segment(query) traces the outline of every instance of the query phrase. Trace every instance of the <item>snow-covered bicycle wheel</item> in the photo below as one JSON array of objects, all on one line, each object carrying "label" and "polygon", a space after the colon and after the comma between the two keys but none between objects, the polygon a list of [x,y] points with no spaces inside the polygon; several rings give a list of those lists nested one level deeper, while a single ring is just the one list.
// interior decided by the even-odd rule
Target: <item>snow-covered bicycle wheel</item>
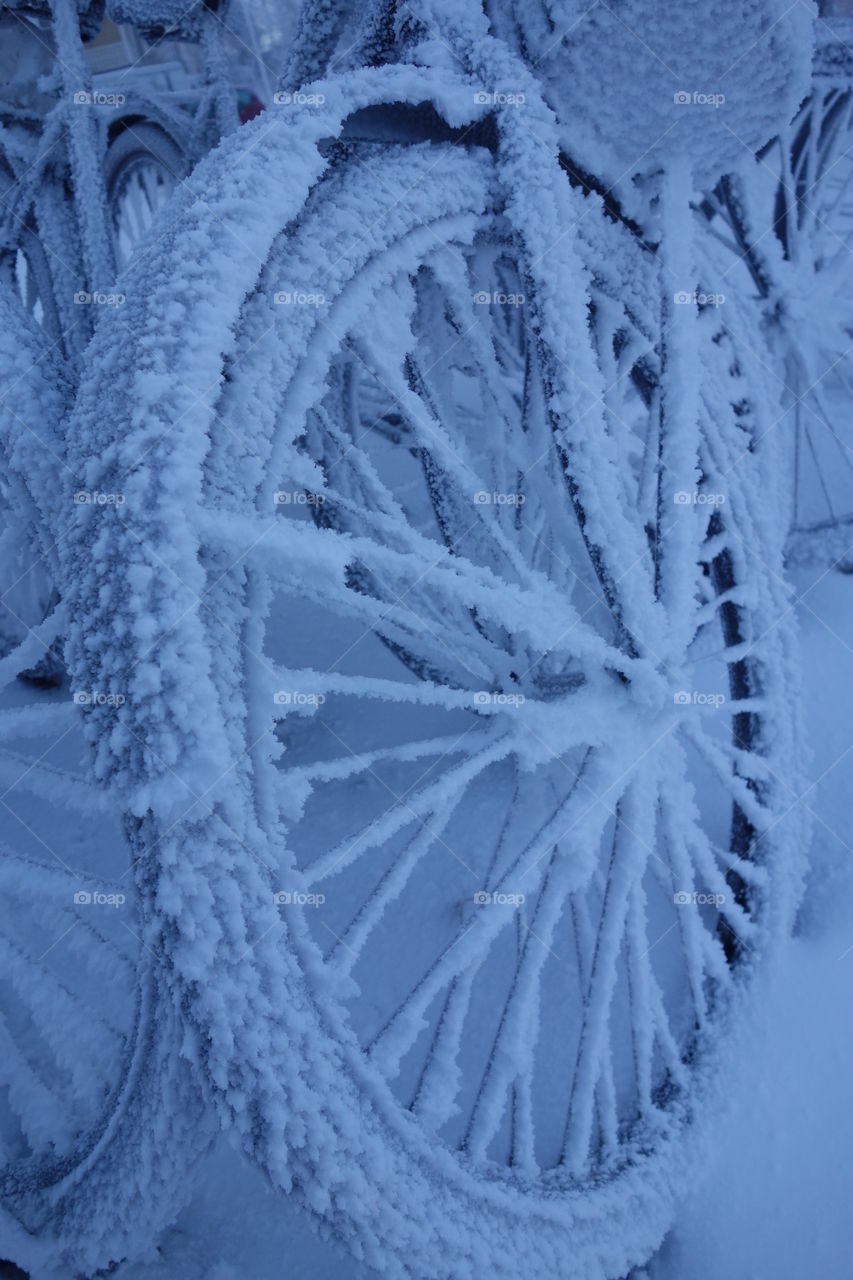
[{"label": "snow-covered bicycle wheel", "polygon": [[[366,1061],[397,1102],[488,1188],[501,1177],[520,1194],[591,1187],[641,1163],[689,1109],[693,1064],[760,929],[773,855],[759,843],[773,823],[765,804],[777,758],[766,733],[791,743],[790,709],[768,688],[761,633],[775,616],[749,581],[770,547],[731,474],[739,446],[704,412],[694,444],[703,479],[679,491],[666,428],[653,422],[662,378],[657,315],[641,301],[661,296],[655,267],[636,267],[643,284],[624,302],[624,279],[608,279],[605,264],[627,256],[618,234],[590,234],[589,258],[600,265],[595,328],[612,436],[595,438],[594,363],[576,375],[577,453],[549,417],[541,384],[554,374],[525,314],[528,273],[518,270],[511,229],[488,219],[455,233],[446,214],[424,233],[415,216],[399,237],[421,242],[406,263],[396,237],[378,263],[364,255],[363,277],[388,281],[372,298],[363,279],[338,283],[322,264],[339,264],[364,223],[376,229],[389,192],[411,192],[428,168],[439,190],[461,190],[476,158],[359,152],[383,195],[347,223],[330,212],[350,207],[355,160],[315,195],[242,315],[247,330],[216,411],[233,433],[238,404],[255,402],[272,349],[268,303],[276,282],[317,314],[284,322],[309,331],[310,372],[278,375],[280,444],[256,508],[279,513],[273,528],[241,523],[211,568],[216,579],[258,537],[249,557],[276,562],[266,634],[244,658],[257,688],[265,672],[276,683],[287,857],[278,880],[284,912],[301,902],[311,937],[349,997],[349,1021]],[[230,440],[222,433],[221,493],[237,466]],[[713,351],[713,320],[703,316],[698,342]],[[710,377],[726,379],[723,354]]]},{"label": "snow-covered bicycle wheel", "polygon": [[[34,1275],[79,1274],[86,1245],[71,1263],[75,1188],[87,1199],[87,1172],[105,1146],[115,1153],[122,1120],[147,1093],[146,1122],[160,1107],[141,1066],[170,1053],[149,957],[140,941],[139,902],[133,864],[133,827],[93,774],[84,736],[85,718],[98,708],[116,711],[124,699],[116,690],[77,685],[62,677],[44,680],[45,668],[62,652],[69,622],[68,604],[55,596],[31,615],[24,606],[30,579],[44,573],[51,582],[64,581],[61,545],[78,508],[106,497],[69,488],[60,423],[71,400],[66,368],[34,318],[26,314],[11,290],[0,296],[0,365],[6,390],[0,415],[5,568],[16,574],[3,594],[4,631],[9,634],[0,663],[0,800],[2,806],[0,946],[3,974],[0,984],[0,1198],[4,1211],[4,1251]],[[177,1055],[155,1076],[195,1116],[183,1138],[195,1152],[209,1140],[197,1087],[188,1086]],[[151,1183],[144,1150],[158,1149],[161,1141],[145,1122],[135,1144],[142,1190]],[[108,1248],[98,1256],[113,1258],[128,1252],[128,1228],[107,1217]],[[187,1176],[183,1154],[169,1192],[173,1197]],[[158,1047],[150,1044],[150,1024],[159,1021]],[[159,1161],[157,1182],[167,1167]]]},{"label": "snow-covered bicycle wheel", "polygon": [[[54,295],[55,287],[47,253],[39,237],[38,227],[32,210],[25,210],[23,218],[14,210],[6,210],[4,242],[0,248],[0,277],[5,285],[16,293],[25,309],[39,324],[44,326],[52,341],[61,341],[62,331]],[[12,169],[0,158],[0,185],[5,201],[12,203],[10,195],[19,183]]]},{"label": "snow-covered bicycle wheel", "polygon": [[[811,91],[788,128],[762,151],[748,186],[725,178],[703,203],[717,244],[716,271],[709,271],[708,290],[755,289],[764,301],[775,358],[775,398],[780,404],[774,423],[789,441],[791,486],[786,500],[790,511],[790,538],[787,555],[792,562],[817,559],[830,565],[848,556],[853,522],[853,444],[845,410],[852,386],[848,369],[853,330],[850,290],[853,255],[853,59],[843,37],[845,24],[839,34],[820,22]],[[740,344],[741,358],[751,364],[759,358]]]},{"label": "snow-covered bicycle wheel", "polygon": [[[455,126],[484,111],[408,67],[342,78],[313,122],[262,118],[196,172],[205,200],[178,193],[162,237],[132,264],[118,325],[98,331],[72,426],[69,463],[82,485],[125,495],[123,504],[89,510],[66,549],[74,678],[123,692],[123,706],[88,717],[96,770],[131,816],[145,948],[185,1027],[181,1048],[258,1161],[377,1266],[411,1274],[614,1276],[648,1256],[663,1234],[733,1000],[789,921],[796,895],[798,834],[787,801],[795,753],[788,611],[780,577],[781,537],[761,416],[710,313],[663,303],[659,259],[570,188],[554,157],[531,155],[509,113],[498,153],[461,147],[349,145],[324,159],[343,118],[364,104],[433,98]],[[90,1177],[121,1200],[105,1143]],[[181,1108],[165,1096],[161,1122],[175,1146]],[[664,256],[687,226],[687,201],[666,227]],[[80,1235],[93,1186],[65,1211]],[[88,1223],[76,1256],[104,1257]],[[676,179],[663,200],[678,210]]]},{"label": "snow-covered bicycle wheel", "polygon": [[[67,392],[52,345],[9,296],[1,300],[0,359],[6,390],[2,411],[2,468],[5,505],[4,565],[16,564],[17,577],[3,594],[4,630],[17,634],[0,661],[0,775],[4,838],[0,847],[2,988],[0,1031],[3,1046],[0,1133],[3,1191],[8,1203],[38,1181],[38,1171],[53,1161],[72,1167],[91,1133],[104,1123],[132,1041],[138,970],[133,890],[119,819],[87,770],[81,718],[100,693],[66,686],[39,689],[17,678],[50,658],[68,623],[67,607],[59,601],[29,617],[24,606],[27,580],[44,572],[53,582],[62,578],[55,537],[73,514],[71,494],[64,500],[60,481],[62,446],[55,428],[66,406]],[[28,554],[19,563],[13,554],[26,534]]]},{"label": "snow-covered bicycle wheel", "polygon": [[187,169],[186,159],[171,137],[159,125],[146,121],[137,121],[121,131],[107,149],[104,165],[104,180],[111,216],[118,270],[125,267],[135,246],[148,232],[157,214]]},{"label": "snow-covered bicycle wheel", "polygon": [[780,188],[776,211],[784,226],[786,249],[796,274],[803,311],[791,319],[818,339],[808,357],[799,342],[793,345],[800,358],[788,361],[793,383],[795,426],[794,491],[790,550],[793,556],[834,560],[848,553],[853,532],[853,442],[845,411],[852,388],[848,367],[853,334],[853,311],[850,300],[853,260],[853,66],[847,49],[843,74],[816,75],[812,95],[790,129],[790,183]]}]

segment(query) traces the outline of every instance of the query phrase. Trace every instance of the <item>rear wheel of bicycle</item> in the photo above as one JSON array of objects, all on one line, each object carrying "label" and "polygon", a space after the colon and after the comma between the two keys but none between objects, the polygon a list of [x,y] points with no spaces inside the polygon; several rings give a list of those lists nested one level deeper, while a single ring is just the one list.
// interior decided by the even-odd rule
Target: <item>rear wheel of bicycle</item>
[{"label": "rear wheel of bicycle", "polygon": [[125,267],[136,244],[144,238],[177,183],[185,176],[187,168],[186,158],[174,141],[159,125],[142,120],[126,126],[111,143],[106,152],[104,179],[115,241],[117,265],[120,271]]},{"label": "rear wheel of bicycle", "polygon": [[[7,213],[8,239],[0,251],[0,278],[18,297],[23,307],[46,332],[53,342],[61,341],[62,328],[54,296],[55,287],[47,253],[41,241],[35,217],[31,209],[22,218],[10,208]],[[10,167],[0,160],[0,191],[5,205],[13,206],[15,190],[19,181]]]},{"label": "rear wheel of bicycle", "polygon": [[799,357],[789,363],[794,382],[796,439],[794,466],[794,505],[790,550],[795,557],[849,560],[853,531],[853,438],[847,420],[847,407],[853,386],[849,371],[849,355],[853,339],[850,299],[853,261],[853,88],[825,85],[818,79],[812,97],[792,127],[791,168],[794,188],[787,200],[788,253],[800,283],[804,314],[793,319],[818,339],[816,351],[807,352],[798,341],[794,347]]},{"label": "rear wheel of bicycle", "polygon": [[[53,591],[43,560],[33,549],[38,540],[31,507],[25,513],[20,509],[17,480],[11,468],[7,468],[0,482],[0,519],[3,554],[0,563],[0,657],[4,657],[25,638],[29,628],[43,621],[48,609]],[[0,251],[0,285],[19,305],[14,328],[23,320],[22,312],[43,330],[52,349],[62,350],[63,336],[49,256],[40,238],[34,212],[30,209],[22,218],[14,209],[17,181],[10,168],[0,159],[0,188],[7,206],[6,243]],[[54,655],[42,652],[37,666],[48,682],[60,667]],[[25,433],[31,431],[29,415],[21,404],[18,413],[17,430]]]},{"label": "rear wheel of bicycle", "polygon": [[[848,369],[853,332],[849,302],[853,245],[853,95],[848,78],[815,77],[812,93],[786,132],[763,150],[752,191],[727,178],[704,202],[716,251],[713,256],[717,280],[728,290],[756,288],[764,300],[774,356],[770,391],[779,407],[770,428],[780,430],[789,443],[791,488],[785,499],[790,511],[789,562],[818,560],[829,565],[849,561],[853,524],[853,440],[847,423],[846,406],[853,386]],[[741,358],[756,366],[760,357],[741,346]],[[801,334],[810,333],[812,341],[804,345]]]},{"label": "rear wheel of bicycle", "polygon": [[[139,1248],[139,1209],[152,1201],[160,1207],[145,1218],[147,1233],[160,1231],[187,1192],[187,1169],[211,1139],[198,1090],[168,1030],[177,1021],[166,988],[157,984],[153,953],[141,941],[145,927],[138,891],[138,823],[125,820],[121,803],[100,786],[86,742],[86,719],[108,708],[115,719],[125,698],[114,680],[103,687],[67,679],[61,660],[69,627],[68,600],[54,594],[33,617],[21,605],[29,581],[36,573],[67,588],[60,547],[78,516],[99,508],[99,494],[81,494],[69,480],[60,425],[70,405],[66,372],[44,332],[25,315],[11,290],[0,296],[0,364],[5,392],[0,412],[4,565],[13,577],[2,594],[9,636],[0,659],[0,795],[4,835],[0,845],[0,955],[3,959],[0,986],[0,1190],[6,1230],[15,1218],[21,1230],[8,1240],[6,1253],[33,1274],[84,1275]],[[177,1098],[186,1114],[170,1160],[151,1117],[166,1114]],[[139,1185],[130,1177],[125,1216],[110,1202],[136,1160],[144,1170]],[[140,1110],[146,1117],[135,1131],[127,1120]],[[121,1141],[128,1126],[134,1134],[131,1146]],[[117,1161],[103,1171],[105,1150]],[[92,1219],[92,1189],[99,1211]]]}]

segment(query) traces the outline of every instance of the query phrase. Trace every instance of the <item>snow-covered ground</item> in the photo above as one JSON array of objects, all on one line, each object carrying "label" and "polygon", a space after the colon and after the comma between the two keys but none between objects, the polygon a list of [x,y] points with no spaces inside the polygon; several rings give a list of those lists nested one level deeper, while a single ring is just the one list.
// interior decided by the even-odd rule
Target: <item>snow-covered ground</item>
[{"label": "snow-covered ground", "polygon": [[[673,1233],[650,1269],[651,1280],[842,1280],[853,1274],[853,1216],[848,1205],[853,1176],[853,1072],[850,1068],[850,1030],[853,1019],[853,851],[850,847],[849,809],[853,760],[853,722],[848,691],[853,683],[853,576],[801,569],[796,580],[801,627],[805,708],[813,752],[801,800],[814,812],[813,876],[804,902],[798,936],[793,938],[739,1058],[745,1065],[733,1084],[731,1109],[720,1115],[715,1148],[704,1167],[702,1182],[688,1195]],[[304,1216],[266,1188],[260,1176],[223,1142],[202,1172],[198,1193],[153,1262],[120,1269],[120,1280],[291,1280],[359,1280],[372,1274],[330,1243],[318,1240]]]},{"label": "snow-covered ground", "polygon": [[773,997],[757,1018],[752,1049],[743,1053],[744,1071],[734,1087],[732,1112],[721,1119],[715,1156],[690,1200],[655,1273],[662,1280],[800,1280],[803,1276],[840,1280],[853,1274],[853,1217],[850,1212],[850,1188],[853,1183],[853,1073],[850,1066],[850,1034],[853,1023],[853,853],[850,826],[851,770],[853,763],[853,726],[849,694],[853,672],[853,577],[802,570],[795,581],[799,596],[805,709],[813,754],[802,798],[814,814],[812,878],[801,913],[801,927],[774,979]]}]

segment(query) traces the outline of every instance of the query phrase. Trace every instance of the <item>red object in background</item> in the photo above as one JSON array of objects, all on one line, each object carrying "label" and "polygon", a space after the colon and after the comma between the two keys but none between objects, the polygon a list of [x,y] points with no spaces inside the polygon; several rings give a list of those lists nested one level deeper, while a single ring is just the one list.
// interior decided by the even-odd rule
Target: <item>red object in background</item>
[{"label": "red object in background", "polygon": [[264,111],[265,105],[251,89],[237,89],[237,104],[240,123],[244,124]]}]

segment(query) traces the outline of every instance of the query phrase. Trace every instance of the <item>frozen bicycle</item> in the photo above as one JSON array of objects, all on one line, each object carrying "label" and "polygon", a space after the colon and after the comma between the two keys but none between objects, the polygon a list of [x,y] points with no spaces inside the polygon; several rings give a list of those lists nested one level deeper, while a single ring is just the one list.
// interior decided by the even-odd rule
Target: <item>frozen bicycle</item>
[{"label": "frozen bicycle", "polygon": [[[99,330],[62,450],[75,482],[125,501],[87,505],[58,552],[71,615],[69,657],[76,684],[114,698],[85,707],[95,771],[125,821],[139,915],[138,1002],[124,1053],[98,1058],[115,1073],[101,1119],[57,1160],[36,1135],[5,1176],[6,1204],[82,1270],[119,1258],[171,1213],[188,1162],[211,1132],[202,1120],[211,1101],[278,1186],[292,1190],[356,1251],[396,1274],[616,1276],[648,1257],[666,1230],[733,1019],[791,920],[802,836],[796,812],[794,653],[780,569],[785,526],[771,498],[779,483],[764,386],[743,377],[714,307],[693,304],[700,278],[690,258],[689,166],[668,157],[629,215],[568,184],[538,84],[502,40],[438,7],[399,31],[373,15],[352,71],[285,93],[279,109],[202,166],[205,201],[178,196],[161,242],[133,266],[117,326]],[[733,300],[730,324],[758,345],[761,319],[748,300]],[[39,389],[50,421],[63,390],[49,381]],[[145,1194],[126,1170],[144,1152]]]}]

